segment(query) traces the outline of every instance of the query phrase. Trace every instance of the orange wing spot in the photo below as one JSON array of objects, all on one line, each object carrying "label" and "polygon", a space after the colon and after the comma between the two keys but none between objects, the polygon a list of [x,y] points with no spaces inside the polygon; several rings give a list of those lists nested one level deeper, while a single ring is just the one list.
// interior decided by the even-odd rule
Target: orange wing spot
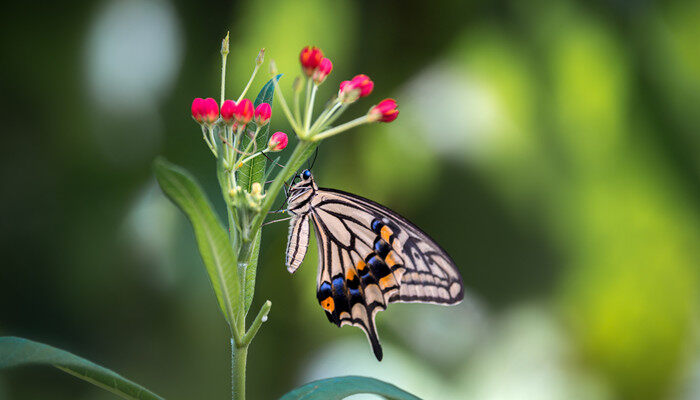
[{"label": "orange wing spot", "polygon": [[390,267],[392,267],[398,263],[394,257],[395,253],[394,251],[390,251],[385,258],[385,263]]},{"label": "orange wing spot", "polygon": [[382,289],[396,285],[396,282],[394,278],[393,274],[390,273],[390,274],[380,279],[379,280],[379,284]]},{"label": "orange wing spot", "polygon": [[385,226],[382,227],[380,233],[381,237],[385,242],[390,243],[391,243],[390,238],[393,233],[393,232],[390,228],[385,225]]},{"label": "orange wing spot", "polygon": [[349,269],[347,272],[346,276],[346,280],[348,281],[352,281],[355,278],[356,274],[354,269]]},{"label": "orange wing spot", "polygon": [[362,272],[366,266],[366,262],[365,264],[364,260],[359,260],[361,261],[358,261],[357,267],[356,267],[359,272]]},{"label": "orange wing spot", "polygon": [[327,297],[326,299],[321,302],[321,306],[327,311],[332,313],[334,310],[335,307],[333,298],[331,297]]},{"label": "orange wing spot", "polygon": [[395,249],[399,249],[400,248],[400,244],[398,240],[399,239],[393,238],[395,239],[391,242],[391,246]]}]

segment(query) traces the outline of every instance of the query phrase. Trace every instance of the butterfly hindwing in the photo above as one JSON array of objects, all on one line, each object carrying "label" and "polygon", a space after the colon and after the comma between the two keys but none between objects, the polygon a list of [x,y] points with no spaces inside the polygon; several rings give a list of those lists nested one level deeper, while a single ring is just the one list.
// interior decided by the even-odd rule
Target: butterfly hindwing
[{"label": "butterfly hindwing", "polygon": [[382,353],[374,321],[377,313],[386,309],[389,302],[428,302],[442,304],[455,304],[463,298],[461,278],[451,258],[430,238],[418,228],[394,212],[366,199],[344,192],[328,189],[317,189],[310,210],[319,249],[319,267],[317,280],[318,300],[326,312],[328,319],[339,326],[350,324],[360,327],[365,331],[377,357],[381,361]]}]

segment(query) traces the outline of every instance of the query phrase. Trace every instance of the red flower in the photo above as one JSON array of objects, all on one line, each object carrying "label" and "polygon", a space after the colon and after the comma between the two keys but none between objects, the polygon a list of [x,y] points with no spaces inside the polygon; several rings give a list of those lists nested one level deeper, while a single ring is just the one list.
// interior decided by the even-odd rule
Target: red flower
[{"label": "red flower", "polygon": [[216,121],[219,114],[219,110],[217,102],[212,98],[203,99],[201,98],[195,98],[192,103],[191,110],[192,116],[198,123],[203,124],[210,124]]},{"label": "red flower", "polygon": [[333,65],[331,61],[327,58],[322,58],[318,66],[313,73],[312,77],[317,85],[322,83],[330,73],[333,69]]},{"label": "red flower", "polygon": [[220,109],[221,116],[225,123],[230,125],[234,122],[236,105],[235,101],[231,100],[225,100]]},{"label": "red flower", "polygon": [[283,132],[275,132],[271,137],[268,143],[268,148],[272,151],[281,151],[286,147],[288,143],[288,139],[287,135]]},{"label": "red flower", "polygon": [[322,51],[316,47],[307,46],[302,49],[300,56],[300,62],[303,69],[306,75],[310,77],[321,62],[323,55]]},{"label": "red flower", "polygon": [[236,105],[234,113],[236,120],[239,124],[244,125],[252,120],[254,116],[254,110],[252,102],[248,99],[243,99]]},{"label": "red flower", "polygon": [[361,74],[354,77],[351,82],[354,87],[360,90],[359,97],[365,97],[369,95],[373,90],[374,84],[367,75]]},{"label": "red flower", "polygon": [[370,120],[374,121],[389,122],[394,121],[398,116],[399,112],[397,108],[397,102],[393,99],[385,99],[371,109],[369,113]]},{"label": "red flower", "polygon": [[264,126],[268,124],[271,117],[271,108],[270,104],[266,103],[261,103],[255,110],[255,123],[260,127]]},{"label": "red flower", "polygon": [[350,81],[342,81],[339,88],[338,96],[341,101],[345,103],[351,103],[357,100],[358,98],[367,96],[372,92],[374,84],[367,75],[361,74],[356,76]]}]

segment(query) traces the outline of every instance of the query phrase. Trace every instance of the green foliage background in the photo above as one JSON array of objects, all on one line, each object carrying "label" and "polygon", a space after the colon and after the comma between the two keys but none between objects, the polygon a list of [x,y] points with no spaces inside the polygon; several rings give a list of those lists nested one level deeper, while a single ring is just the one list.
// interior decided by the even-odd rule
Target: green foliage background
[{"label": "green foliage background", "polygon": [[[157,189],[150,165],[159,153],[192,171],[212,199],[219,199],[214,164],[188,111],[192,97],[218,97],[219,40],[231,29],[228,94],[235,98],[248,78],[258,49],[264,46],[285,76],[280,83],[287,92],[298,69],[297,53],[306,43],[320,46],[336,67],[317,98],[329,98],[339,81],[366,72],[377,84],[371,98],[352,107],[348,117],[360,114],[384,97],[395,97],[401,106],[401,117],[393,124],[367,126],[324,142],[313,173],[321,185],[359,193],[399,211],[437,238],[459,264],[468,288],[467,301],[457,308],[399,304],[377,317],[386,360],[377,364],[360,330],[331,326],[315,301],[315,249],[293,278],[282,265],[287,226],[273,224],[263,234],[254,310],[268,297],[274,308],[249,353],[248,390],[250,398],[275,398],[301,383],[336,375],[370,375],[429,399],[497,398],[688,399],[700,397],[700,361],[697,348],[700,185],[700,49],[699,2],[584,2],[450,1],[351,2],[262,0],[233,2],[109,1],[4,5],[0,26],[3,59],[0,87],[4,99],[0,170],[2,174],[0,292],[0,335],[20,336],[55,345],[110,368],[168,398],[225,398],[229,393],[228,335],[188,223]],[[112,398],[53,369],[22,369],[0,373],[0,399]],[[290,132],[276,106],[272,129]],[[256,94],[268,78],[263,75],[250,90]]]}]

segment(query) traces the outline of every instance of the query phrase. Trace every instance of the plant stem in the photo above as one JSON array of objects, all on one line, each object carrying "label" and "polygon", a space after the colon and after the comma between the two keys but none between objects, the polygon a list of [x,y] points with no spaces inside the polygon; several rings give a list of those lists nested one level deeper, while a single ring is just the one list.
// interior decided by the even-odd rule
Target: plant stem
[{"label": "plant stem", "polygon": [[258,71],[259,67],[260,66],[256,64],[256,65],[252,74],[247,84],[239,97],[236,102],[237,103],[241,101],[244,97],[251,85]]},{"label": "plant stem", "polygon": [[311,154],[306,151],[316,144],[307,140],[300,140],[297,144],[293,152],[282,171],[279,172],[274,180],[267,189],[265,199],[261,206],[261,210],[252,222],[250,233],[251,237],[255,237],[263,222],[271,208],[276,198],[284,183],[294,172]]},{"label": "plant stem", "polygon": [[225,97],[225,78],[226,68],[227,56],[229,52],[229,31],[226,36],[222,41],[221,54],[222,59],[221,82],[221,86],[220,101],[219,105],[223,105]]},{"label": "plant stem", "polygon": [[307,105],[306,116],[305,121],[304,128],[307,133],[309,132],[310,122],[313,112],[314,103],[315,97],[318,87],[318,85],[314,84],[311,92],[310,99]]},{"label": "plant stem", "polygon": [[317,141],[334,135],[354,127],[362,124],[368,122],[369,119],[367,115],[364,115],[353,120],[315,135],[310,139],[313,141]]},{"label": "plant stem", "polygon": [[262,324],[266,319],[271,307],[271,302],[268,300],[261,308],[258,314],[253,322],[247,332],[242,339],[243,345],[249,345],[252,340],[257,333],[259,329]]},{"label": "plant stem", "polygon": [[293,118],[283,94],[279,87],[278,79],[274,76],[273,82],[275,86],[275,93],[280,101],[280,104],[284,113],[293,129],[297,132],[301,132],[301,127],[297,125],[295,118]]},{"label": "plant stem", "polygon": [[245,400],[245,391],[246,369],[248,345],[236,345],[232,339],[231,344],[231,349],[232,353],[231,357],[232,373],[232,400]]}]

